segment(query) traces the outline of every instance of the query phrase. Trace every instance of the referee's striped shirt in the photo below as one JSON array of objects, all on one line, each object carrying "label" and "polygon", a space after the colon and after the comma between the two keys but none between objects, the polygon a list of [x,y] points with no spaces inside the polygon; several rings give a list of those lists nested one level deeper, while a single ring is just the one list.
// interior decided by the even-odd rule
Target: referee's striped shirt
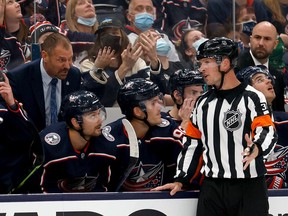
[{"label": "referee's striped shirt", "polygon": [[[219,178],[252,178],[265,175],[266,171],[263,161],[273,149],[277,140],[277,136],[267,105],[264,95],[249,85],[241,84],[234,89],[217,91],[213,89],[201,96],[197,102],[195,109],[193,113],[192,122],[187,129],[187,133],[183,141],[184,145],[183,151],[178,158],[178,168],[176,176],[177,180],[184,183],[192,180],[197,173],[202,162],[203,155],[203,162],[202,171],[206,177]],[[249,167],[244,172],[243,167],[243,157],[241,154],[247,146],[244,136],[247,132],[250,135],[253,141],[260,149],[258,157],[250,163]]]}]

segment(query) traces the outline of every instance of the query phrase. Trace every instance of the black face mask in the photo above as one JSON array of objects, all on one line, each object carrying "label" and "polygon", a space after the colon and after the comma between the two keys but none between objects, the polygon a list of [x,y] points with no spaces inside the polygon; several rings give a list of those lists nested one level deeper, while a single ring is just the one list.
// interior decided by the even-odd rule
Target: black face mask
[{"label": "black face mask", "polygon": [[103,49],[106,45],[106,47],[111,47],[113,51],[114,49],[116,53],[117,53],[121,51],[121,46],[120,41],[121,43],[121,38],[122,37],[113,35],[105,33],[101,35],[100,36],[100,40],[101,46]]}]

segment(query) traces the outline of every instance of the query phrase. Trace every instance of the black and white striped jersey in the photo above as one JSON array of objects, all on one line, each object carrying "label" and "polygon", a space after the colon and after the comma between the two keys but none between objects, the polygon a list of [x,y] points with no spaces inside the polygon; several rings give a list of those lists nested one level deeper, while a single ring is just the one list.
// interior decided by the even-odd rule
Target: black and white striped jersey
[{"label": "black and white striped jersey", "polygon": [[[192,122],[188,127],[186,135],[183,140],[184,148],[178,159],[178,171],[176,177],[184,183],[192,180],[203,155],[203,162],[202,171],[206,177],[219,178],[252,178],[265,175],[266,171],[264,164],[264,160],[273,149],[277,140],[277,136],[264,95],[249,85],[241,84],[237,87],[230,90],[218,90],[213,89],[201,96],[197,102],[193,115]],[[260,149],[258,157],[250,163],[249,167],[244,172],[243,167],[243,157],[241,154],[247,146],[245,136],[247,132],[254,142]]]}]

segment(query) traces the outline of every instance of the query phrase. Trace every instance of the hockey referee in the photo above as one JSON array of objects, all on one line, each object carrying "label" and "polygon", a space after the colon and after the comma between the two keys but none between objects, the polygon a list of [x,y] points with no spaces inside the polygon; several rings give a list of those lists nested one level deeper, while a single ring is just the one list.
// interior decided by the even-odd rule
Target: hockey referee
[{"label": "hockey referee", "polygon": [[197,211],[197,216],[267,216],[269,208],[267,190],[264,176],[266,172],[264,161],[273,149],[277,140],[277,136],[264,95],[249,85],[240,82],[235,75],[234,68],[238,54],[237,46],[232,40],[225,38],[215,38],[202,43],[198,50],[197,56],[200,66],[199,70],[202,74],[207,85],[213,87],[197,100],[192,120],[187,129],[187,135],[184,139],[184,148],[178,159],[178,169],[175,182],[155,189],[160,190],[171,189],[170,195],[174,194],[193,179],[198,164],[203,156],[203,165],[201,170],[205,177],[200,190]]}]

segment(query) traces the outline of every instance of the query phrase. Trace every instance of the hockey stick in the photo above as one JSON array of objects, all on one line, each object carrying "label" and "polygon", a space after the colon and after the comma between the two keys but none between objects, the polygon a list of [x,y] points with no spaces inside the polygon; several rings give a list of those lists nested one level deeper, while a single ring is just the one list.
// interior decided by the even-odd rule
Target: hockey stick
[{"label": "hockey stick", "polygon": [[122,177],[120,180],[119,184],[117,186],[115,191],[118,192],[125,181],[129,175],[132,170],[135,166],[138,160],[139,156],[138,140],[134,129],[130,122],[127,119],[123,119],[122,122],[127,132],[129,141],[130,153],[129,164]]}]

